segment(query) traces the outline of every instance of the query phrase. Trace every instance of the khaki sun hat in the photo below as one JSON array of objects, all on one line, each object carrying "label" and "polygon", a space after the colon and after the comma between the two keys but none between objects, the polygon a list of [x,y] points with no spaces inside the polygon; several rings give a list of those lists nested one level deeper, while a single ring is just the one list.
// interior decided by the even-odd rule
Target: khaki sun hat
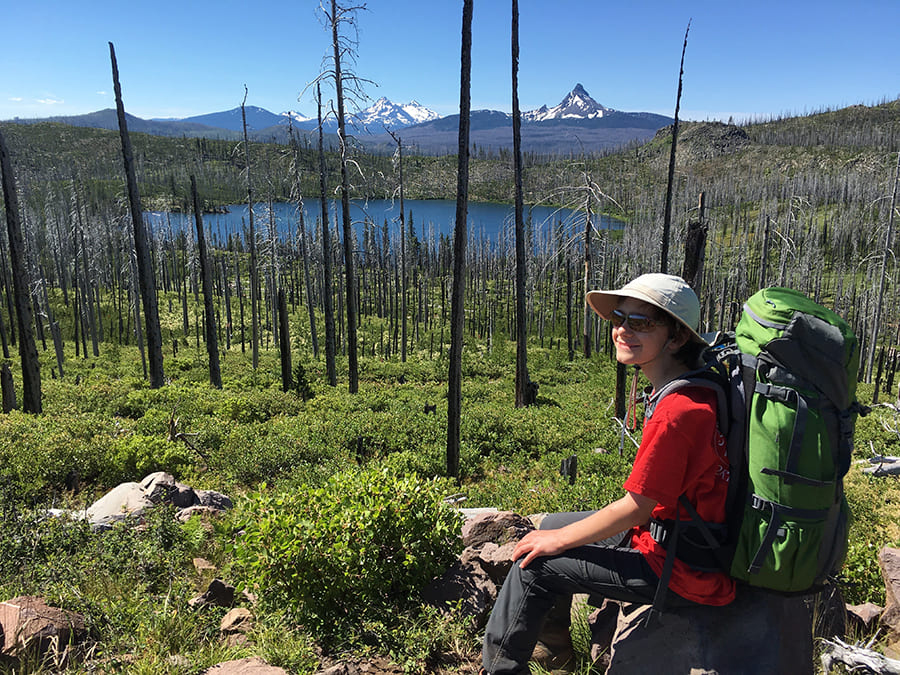
[{"label": "khaki sun hat", "polygon": [[623,297],[631,297],[648,303],[666,312],[689,329],[692,339],[703,344],[708,343],[698,332],[700,313],[700,303],[695,293],[683,279],[677,276],[658,273],[648,273],[634,279],[618,290],[596,291],[589,291],[586,296],[586,304],[602,318],[608,320],[612,312],[616,308]]}]

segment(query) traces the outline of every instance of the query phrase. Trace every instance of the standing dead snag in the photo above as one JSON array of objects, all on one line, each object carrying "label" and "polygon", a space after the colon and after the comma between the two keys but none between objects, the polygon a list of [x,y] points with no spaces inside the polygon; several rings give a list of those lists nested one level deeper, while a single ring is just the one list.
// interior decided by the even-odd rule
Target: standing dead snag
[{"label": "standing dead snag", "polygon": [[705,251],[708,229],[705,219],[705,196],[702,192],[699,197],[698,218],[688,223],[685,236],[684,257],[681,276],[699,296],[705,257]]},{"label": "standing dead snag", "polygon": [[147,336],[147,348],[149,360],[150,387],[160,388],[164,383],[161,330],[159,320],[157,295],[148,238],[144,225],[141,205],[133,163],[133,155],[122,98],[116,58],[113,44],[110,41],[109,45],[118,120],[128,192],[133,232],[137,271]]},{"label": "standing dead snag", "polygon": [[898,182],[900,182],[900,153],[898,153],[892,186],[892,192],[887,231],[886,231],[884,248],[882,254],[881,269],[878,294],[876,302],[875,317],[873,322],[866,367],[866,382],[871,382],[872,373],[877,337],[880,327],[883,302],[887,273],[888,262],[891,250],[893,234],[894,217],[897,201]]},{"label": "standing dead snag", "polygon": [[454,236],[453,271],[451,303],[451,339],[449,361],[448,392],[448,431],[446,456],[448,476],[459,478],[461,402],[461,367],[464,331],[464,310],[467,222],[469,154],[471,67],[471,28],[473,12],[473,0],[464,0],[462,28],[460,105],[458,143],[457,197]]},{"label": "standing dead snag", "polygon": [[519,407],[534,404],[536,397],[536,386],[529,380],[527,364],[527,324],[525,294],[526,276],[525,238],[523,216],[523,191],[521,137],[521,119],[518,96],[518,67],[519,53],[518,30],[518,0],[512,0],[512,29],[511,38],[512,60],[512,98],[515,189],[515,240],[516,264],[516,346],[515,405]]},{"label": "standing dead snag", "polygon": [[685,32],[681,59],[672,137],[672,141],[668,171],[668,176],[663,226],[660,271],[668,274],[668,254],[671,222],[672,196],[674,188],[674,178],[679,120],[679,110],[682,91],[684,59],[690,25],[690,20]]},{"label": "standing dead snag", "polygon": [[402,283],[401,287],[400,312],[402,324],[401,345],[401,362],[405,364],[407,357],[407,290],[408,286],[407,269],[407,249],[406,244],[404,198],[402,142],[400,136],[388,131],[391,136],[397,144],[397,159],[399,176],[400,222],[400,263]]},{"label": "standing dead snag", "polygon": [[[5,206],[16,314],[19,332],[19,350],[21,358],[23,383],[23,408],[25,412],[38,414],[42,412],[41,382],[39,360],[32,328],[32,313],[23,235],[19,218],[17,195],[11,160],[4,137],[0,133],[0,172],[2,172],[2,188]],[[6,386],[4,392],[4,409],[9,397]],[[14,391],[12,397],[14,404]]]},{"label": "standing dead snag", "polygon": [[332,256],[328,212],[328,204],[326,190],[326,165],[324,147],[324,138],[320,84],[318,82],[316,88],[317,97],[319,176],[321,216],[321,238],[323,261],[323,307],[325,330],[325,346],[327,379],[330,386],[336,386],[336,374],[335,353],[336,349],[333,300],[333,287]]},{"label": "standing dead snag", "polygon": [[348,6],[338,4],[336,0],[330,0],[331,14],[326,13],[331,27],[333,52],[333,77],[336,91],[338,134],[340,158],[342,223],[345,275],[346,299],[346,317],[347,337],[346,344],[348,360],[348,388],[350,393],[357,393],[358,389],[358,298],[353,251],[353,235],[350,208],[348,165],[348,149],[345,118],[345,100],[344,79],[355,80],[353,76],[342,72],[342,56],[352,53],[352,46],[340,32],[341,23],[353,23],[353,14],[366,6]]},{"label": "standing dead snag", "polygon": [[221,389],[222,385],[219,360],[218,342],[213,294],[212,273],[208,256],[201,211],[195,177],[192,173],[190,179],[198,243],[198,250],[201,273],[201,279],[204,302],[205,328],[205,337],[209,363],[210,381],[213,387]]},{"label": "standing dead snag", "polygon": [[245,92],[241,107],[242,121],[247,179],[248,218],[249,226],[248,242],[250,254],[249,272],[250,276],[251,316],[251,348],[253,369],[257,370],[259,361],[259,284],[257,263],[256,239],[253,206],[253,195],[249,149],[249,141],[247,129],[245,106],[247,95],[247,89],[245,84]]}]

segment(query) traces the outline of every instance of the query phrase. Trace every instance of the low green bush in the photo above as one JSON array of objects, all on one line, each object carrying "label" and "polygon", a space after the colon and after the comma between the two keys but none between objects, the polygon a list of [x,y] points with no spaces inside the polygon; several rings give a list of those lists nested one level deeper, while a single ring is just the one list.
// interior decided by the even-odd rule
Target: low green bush
[{"label": "low green bush", "polygon": [[242,505],[243,532],[235,547],[235,572],[243,585],[252,589],[266,606],[288,611],[330,646],[352,643],[361,638],[360,629],[364,618],[380,617],[386,619],[416,606],[419,593],[427,583],[449,566],[461,548],[458,513],[444,503],[445,482],[410,476],[398,476],[385,469],[351,470],[334,476],[324,487],[275,495],[264,490],[255,493]]},{"label": "low green bush", "polygon": [[165,471],[178,477],[190,466],[197,461],[198,455],[183,443],[173,442],[161,436],[147,436],[140,434],[124,434],[110,440],[108,460],[103,476],[106,483],[113,484],[124,481],[138,481],[150,473],[157,471]]}]

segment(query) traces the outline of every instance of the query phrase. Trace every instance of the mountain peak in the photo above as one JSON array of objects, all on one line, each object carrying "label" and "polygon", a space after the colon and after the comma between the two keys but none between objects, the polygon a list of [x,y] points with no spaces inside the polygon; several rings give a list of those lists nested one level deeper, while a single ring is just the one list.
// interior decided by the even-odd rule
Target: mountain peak
[{"label": "mountain peak", "polygon": [[389,128],[401,128],[437,119],[438,115],[415,101],[404,104],[396,104],[385,97],[380,97],[373,105],[357,114],[358,123],[364,127],[378,128],[383,126]]},{"label": "mountain peak", "polygon": [[592,119],[603,117],[605,113],[612,112],[612,109],[606,108],[591,97],[579,82],[568,95],[557,106],[548,109],[545,105],[535,110],[523,113],[523,120],[539,122],[549,120],[570,119]]}]

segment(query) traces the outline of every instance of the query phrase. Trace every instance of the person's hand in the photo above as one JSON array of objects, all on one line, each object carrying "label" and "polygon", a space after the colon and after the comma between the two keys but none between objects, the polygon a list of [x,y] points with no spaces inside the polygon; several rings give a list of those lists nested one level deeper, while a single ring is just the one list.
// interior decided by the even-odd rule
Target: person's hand
[{"label": "person's hand", "polygon": [[535,557],[557,555],[566,549],[559,535],[560,530],[532,530],[517,543],[512,555],[513,562],[521,558],[520,568],[525,568]]}]

